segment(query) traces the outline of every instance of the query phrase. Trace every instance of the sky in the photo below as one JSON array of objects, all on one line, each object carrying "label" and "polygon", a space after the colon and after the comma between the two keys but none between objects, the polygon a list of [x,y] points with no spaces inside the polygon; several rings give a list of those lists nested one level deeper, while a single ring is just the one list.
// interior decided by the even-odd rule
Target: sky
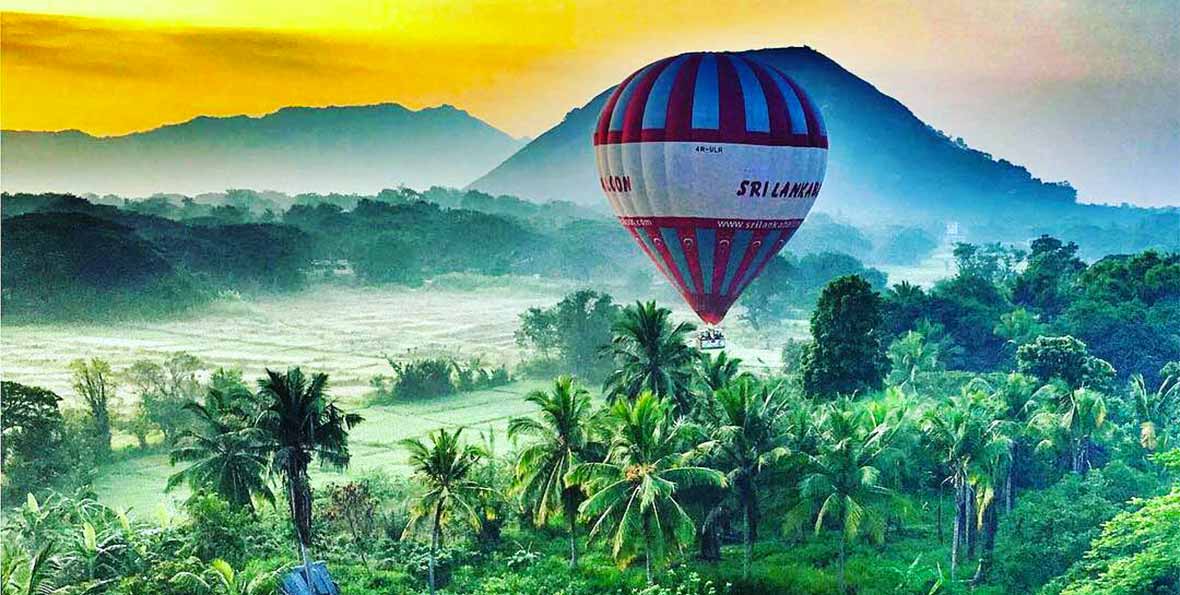
[{"label": "sky", "polygon": [[1043,180],[1070,180],[1084,201],[1153,205],[1180,204],[1180,1],[883,1],[800,0],[703,2],[591,0],[572,2],[457,0],[381,1],[210,0],[187,2],[151,0],[0,0],[0,125],[5,129],[44,130],[78,129],[97,135],[121,134],[206,115],[264,114],[287,105],[345,105],[392,101],[414,108],[450,103],[515,136],[537,136],[562,119],[563,115],[649,61],[678,52],[810,45],[911,108],[919,118],[976,148],[1024,165]]}]

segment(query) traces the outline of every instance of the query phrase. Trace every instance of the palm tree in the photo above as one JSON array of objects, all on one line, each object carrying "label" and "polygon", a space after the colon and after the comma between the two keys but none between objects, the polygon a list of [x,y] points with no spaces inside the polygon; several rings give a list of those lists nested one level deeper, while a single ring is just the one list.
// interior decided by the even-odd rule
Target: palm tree
[{"label": "palm tree", "polygon": [[729,357],[725,351],[720,351],[714,357],[704,351],[700,353],[697,371],[698,381],[703,390],[716,391],[726,386],[741,374],[740,366],[742,361],[740,358]]},{"label": "palm tree", "polygon": [[951,578],[953,582],[959,560],[961,547],[968,536],[971,507],[976,507],[978,519],[982,518],[994,495],[994,488],[1010,454],[1011,441],[1003,432],[1003,421],[995,418],[995,412],[988,407],[985,394],[976,390],[965,389],[961,394],[950,398],[947,402],[928,412],[923,421],[925,434],[934,449],[938,452],[947,474],[942,483],[952,485],[955,501],[955,512],[952,540]]},{"label": "palm tree", "polygon": [[750,378],[740,378],[713,394],[717,405],[709,422],[709,441],[698,447],[701,451],[710,454],[713,462],[722,468],[744,513],[745,525],[745,544],[743,562],[743,574],[748,577],[753,545],[756,540],[759,518],[759,488],[763,471],[774,465],[789,453],[783,439],[788,402],[776,387],[761,386]]},{"label": "palm tree", "polygon": [[1104,395],[1096,391],[1086,388],[1063,390],[1053,385],[1047,385],[1037,392],[1046,392],[1054,399],[1055,405],[1052,409],[1039,412],[1030,422],[1044,436],[1035,449],[1039,451],[1065,451],[1069,453],[1071,472],[1083,474],[1091,468],[1090,458],[1096,438],[1107,429],[1107,409]]},{"label": "palm tree", "polygon": [[805,455],[806,470],[798,484],[798,502],[787,514],[786,529],[790,530],[814,522],[814,531],[818,534],[827,523],[835,522],[841,527],[838,579],[840,593],[846,592],[845,565],[847,545],[863,533],[879,544],[884,541],[888,508],[901,506],[893,491],[881,484],[879,461],[890,456],[889,427],[868,421],[863,410],[846,400],[825,406],[816,425],[817,441],[815,452]]},{"label": "palm tree", "polygon": [[515,471],[517,488],[526,509],[531,511],[534,523],[539,526],[546,524],[551,516],[559,512],[564,515],[568,527],[571,569],[577,566],[577,549],[576,538],[577,508],[582,496],[579,486],[567,486],[563,478],[577,464],[583,461],[587,449],[592,411],[590,393],[567,376],[561,376],[555,380],[552,390],[548,392],[538,390],[527,395],[525,399],[541,408],[539,418],[514,418],[509,422],[508,433],[510,439],[525,437],[535,440],[521,452]]},{"label": "palm tree", "polygon": [[697,351],[687,344],[688,335],[696,328],[689,322],[674,323],[670,320],[671,310],[657,306],[653,300],[645,303],[639,302],[624,309],[614,325],[612,342],[605,348],[615,359],[618,368],[607,377],[604,387],[608,399],[612,401],[622,398],[632,399],[646,389],[661,398],[673,398],[682,409]]},{"label": "palm tree", "polygon": [[1004,509],[1006,513],[1011,511],[1015,497],[1015,479],[1019,469],[1025,465],[1031,451],[1032,432],[1029,423],[1037,412],[1040,404],[1034,379],[1019,373],[1014,372],[1009,374],[1000,385],[992,388],[982,379],[973,380],[970,385],[990,389],[991,399],[999,405],[1000,409],[997,416],[1004,424],[1002,432],[1010,438],[1010,451],[1002,483]]},{"label": "palm tree", "polygon": [[679,550],[693,539],[694,525],[677,498],[677,491],[698,486],[724,488],[727,483],[724,475],[716,470],[685,464],[686,456],[683,446],[686,426],[672,421],[665,401],[645,390],[632,402],[620,399],[610,408],[609,417],[615,430],[605,461],[580,463],[565,476],[567,484],[583,486],[591,496],[579,506],[579,514],[591,523],[590,539],[604,537],[610,541],[612,554],[619,566],[624,568],[640,554],[644,555],[648,580],[652,580],[654,562],[666,556],[669,549]]},{"label": "palm tree", "polygon": [[1136,417],[1140,427],[1140,445],[1146,451],[1156,451],[1160,446],[1160,429],[1168,427],[1180,413],[1180,378],[1165,377],[1155,392],[1148,389],[1142,375],[1136,374],[1131,377],[1131,394],[1134,402]]},{"label": "palm tree", "polygon": [[169,477],[166,491],[173,489],[182,483],[187,483],[195,492],[208,487],[232,505],[253,509],[253,498],[258,497],[273,504],[274,496],[267,479],[269,460],[265,433],[253,425],[244,412],[232,404],[229,396],[217,389],[210,389],[205,403],[190,402],[185,405],[185,409],[192,412],[205,431],[189,430],[180,434],[170,454],[170,463],[188,462],[193,464]]},{"label": "palm tree", "polygon": [[348,432],[363,420],[360,415],[344,413],[325,393],[328,376],[322,373],[314,374],[310,380],[296,367],[281,373],[267,369],[265,378],[259,381],[259,398],[267,405],[258,419],[258,425],[268,443],[272,466],[285,480],[289,506],[301,555],[310,584],[310,562],[306,551],[311,541],[312,500],[307,468],[315,457],[324,468],[345,469],[350,461]]},{"label": "palm tree", "polygon": [[221,595],[251,595],[272,591],[269,583],[274,577],[274,572],[261,572],[254,570],[235,571],[229,563],[221,559],[214,559],[200,574],[187,571],[179,572],[170,579],[171,583],[183,586],[188,589]]},{"label": "palm tree", "polygon": [[409,460],[415,479],[421,482],[427,490],[417,501],[405,530],[406,536],[414,533],[424,521],[430,519],[431,541],[429,564],[429,592],[434,595],[436,587],[435,578],[436,558],[443,528],[454,514],[460,516],[474,529],[478,530],[481,520],[479,512],[481,498],[489,489],[478,484],[473,478],[473,473],[484,452],[476,446],[461,444],[462,427],[451,433],[442,428],[429,434],[430,446],[415,438],[403,440],[399,443],[409,451]]}]

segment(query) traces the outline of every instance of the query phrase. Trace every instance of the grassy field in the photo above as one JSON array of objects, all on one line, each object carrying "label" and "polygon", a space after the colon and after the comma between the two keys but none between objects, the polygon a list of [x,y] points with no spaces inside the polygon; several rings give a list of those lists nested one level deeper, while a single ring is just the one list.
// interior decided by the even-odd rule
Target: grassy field
[{"label": "grassy field", "polygon": [[[530,414],[534,408],[522,398],[530,391],[547,387],[547,381],[524,380],[500,388],[453,395],[447,397],[387,406],[375,406],[356,409],[366,420],[351,433],[352,465],[344,474],[313,468],[313,481],[317,484],[339,481],[377,469],[396,474],[404,471],[405,452],[397,443],[401,439],[423,435],[436,428],[464,426],[469,429],[469,439],[477,441],[494,433],[496,451],[502,452],[509,447],[505,434],[508,418]],[[102,501],[116,507],[130,509],[133,516],[163,520],[175,515],[187,493],[183,488],[170,493],[164,492],[168,476],[176,471],[164,453],[135,456],[125,452],[123,459],[107,465],[100,473],[94,486]]]},{"label": "grassy field", "polygon": [[[354,461],[349,475],[375,469],[401,471],[404,459],[396,441],[444,426],[469,426],[474,434],[495,430],[500,448],[508,448],[503,432],[508,418],[532,411],[522,398],[528,391],[546,386],[548,381],[524,379],[505,387],[420,402],[374,407],[367,406],[371,376],[390,372],[385,355],[400,359],[441,354],[462,358],[479,357],[487,364],[515,365],[521,356],[513,338],[521,313],[530,307],[551,305],[577,286],[522,278],[444,278],[420,289],[326,286],[292,295],[249,300],[224,300],[198,314],[168,321],[83,325],[4,325],[0,337],[0,360],[4,379],[50,388],[62,396],[69,408],[79,406],[69,380],[68,361],[81,357],[102,357],[118,372],[140,359],[159,360],[181,350],[200,357],[211,367],[239,367],[248,379],[258,378],[266,367],[302,366],[304,370],[330,374],[329,393],[367,419],[352,436]],[[125,451],[119,459],[99,471],[96,489],[105,502],[148,516],[174,513],[185,493],[163,494],[167,476],[173,472],[165,454],[136,455]],[[743,359],[747,367],[769,371],[781,368],[781,348],[786,339],[807,337],[807,320],[788,320],[771,331],[759,333],[740,320],[740,305],[725,322],[730,354]],[[889,270],[891,283],[904,279],[923,284],[944,275],[945,255],[939,254],[917,267]],[[696,321],[695,317],[660,280],[645,297],[672,307],[676,319]],[[114,406],[129,411],[135,398],[123,391]],[[116,434],[115,448],[132,446],[132,437]],[[339,479],[337,473],[317,472],[317,482]],[[628,303],[637,298],[612,289],[620,302]]]}]

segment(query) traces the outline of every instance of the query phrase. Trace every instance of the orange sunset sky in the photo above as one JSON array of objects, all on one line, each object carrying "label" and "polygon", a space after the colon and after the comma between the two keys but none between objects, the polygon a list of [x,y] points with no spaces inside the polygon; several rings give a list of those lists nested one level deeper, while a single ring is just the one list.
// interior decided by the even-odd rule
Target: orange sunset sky
[{"label": "orange sunset sky", "polygon": [[[3,13],[0,44],[0,124],[5,129],[47,130],[78,129],[98,135],[122,134],[204,115],[263,114],[283,106],[397,102],[415,108],[450,103],[516,136],[537,136],[589,98],[656,57],[689,50],[811,45],[907,105],[927,122],[982,149],[1029,166],[1035,176],[1073,181],[1084,199],[1166,204],[1177,202],[1180,119],[1177,115],[1180,8],[1175,1],[1111,2],[674,2],[661,0],[636,3],[596,0],[577,2],[336,1],[218,0],[173,3],[149,0],[0,0]],[[1112,144],[1112,131],[1130,132],[1138,143],[1130,149]]]}]

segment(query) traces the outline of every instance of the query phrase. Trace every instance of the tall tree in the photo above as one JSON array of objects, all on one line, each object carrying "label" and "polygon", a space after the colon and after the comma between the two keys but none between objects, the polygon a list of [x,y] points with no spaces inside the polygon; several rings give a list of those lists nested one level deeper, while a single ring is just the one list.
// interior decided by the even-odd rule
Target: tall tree
[{"label": "tall tree", "polygon": [[1111,364],[1090,354],[1086,344],[1072,336],[1067,335],[1056,337],[1041,336],[1017,349],[1017,366],[1020,372],[1036,377],[1045,383],[1059,379],[1073,389],[1085,387],[1104,389],[1116,374]]},{"label": "tall tree", "polygon": [[689,335],[696,327],[688,322],[672,323],[670,309],[657,306],[654,301],[637,303],[624,309],[613,327],[613,336],[608,350],[614,358],[617,368],[607,377],[604,387],[608,400],[633,399],[646,389],[658,397],[672,399],[685,411],[687,393],[697,353],[687,342]]},{"label": "tall tree", "polygon": [[407,449],[414,478],[422,482],[427,491],[418,498],[405,531],[407,535],[413,534],[425,521],[430,523],[431,541],[428,571],[429,592],[433,595],[436,589],[436,560],[444,526],[455,516],[460,517],[475,530],[479,529],[481,518],[478,510],[482,493],[489,490],[473,480],[473,471],[484,453],[476,446],[463,444],[460,439],[462,427],[450,433],[443,428],[429,434],[430,446],[415,438],[403,440],[399,443]]},{"label": "tall tree", "polygon": [[172,489],[185,482],[196,492],[202,489],[212,490],[232,505],[253,509],[253,498],[257,497],[273,503],[274,497],[267,480],[269,458],[267,436],[260,428],[254,426],[247,413],[234,405],[229,396],[217,389],[210,389],[205,403],[189,402],[185,409],[198,420],[198,427],[183,431],[178,437],[170,455],[171,465],[186,461],[191,464],[169,478],[166,490]]},{"label": "tall tree", "polygon": [[1149,390],[1142,375],[1137,374],[1132,376],[1130,388],[1135,410],[1136,419],[1139,424],[1140,445],[1146,451],[1153,452],[1159,449],[1168,447],[1172,436],[1169,431],[1180,417],[1180,378],[1166,375],[1155,391]]},{"label": "tall tree", "polygon": [[1003,433],[1004,423],[995,417],[995,411],[988,404],[984,392],[965,389],[961,393],[927,412],[923,420],[924,432],[931,445],[940,455],[940,459],[947,473],[944,483],[950,484],[954,492],[955,512],[952,543],[951,579],[954,580],[964,544],[972,532],[969,524],[982,516],[993,501],[997,480],[1010,453],[1010,439]]},{"label": "tall tree", "polygon": [[831,396],[875,389],[880,387],[888,366],[882,343],[882,322],[880,298],[867,282],[859,276],[851,275],[838,278],[827,285],[821,294],[811,318],[810,328],[813,340],[805,349],[802,360],[803,388],[811,395]]},{"label": "tall tree", "polygon": [[824,405],[815,431],[818,439],[814,451],[806,454],[806,469],[798,484],[798,502],[788,513],[785,527],[791,529],[812,523],[817,534],[830,522],[840,527],[839,568],[838,572],[839,592],[846,593],[845,563],[847,546],[863,533],[876,542],[883,543],[889,510],[900,505],[894,493],[881,482],[880,462],[890,456],[890,427],[874,424],[866,418],[863,410],[847,400]]},{"label": "tall tree", "polygon": [[86,404],[91,417],[92,426],[99,451],[97,454],[100,459],[108,458],[111,450],[111,419],[109,410],[110,402],[115,399],[116,385],[111,367],[105,360],[93,358],[88,362],[82,359],[74,360],[70,365],[73,375],[73,386],[76,393]]},{"label": "tall tree", "polygon": [[704,391],[717,391],[728,385],[742,373],[740,368],[742,359],[729,356],[726,351],[719,351],[715,356],[705,352],[700,353],[697,369],[698,381]]},{"label": "tall tree", "polygon": [[174,353],[161,363],[145,360],[134,362],[123,374],[130,388],[138,395],[146,420],[163,432],[166,443],[170,444],[177,438],[179,433],[192,419],[186,405],[197,399],[201,388],[196,376],[205,366],[198,357],[186,353]]},{"label": "tall tree", "polygon": [[1086,388],[1066,389],[1050,384],[1041,389],[1049,394],[1054,403],[1050,408],[1038,412],[1031,422],[1044,436],[1037,446],[1038,451],[1063,451],[1068,454],[1070,471],[1084,475],[1092,466],[1092,456],[1097,446],[1097,441],[1110,427],[1108,423],[1106,399],[1102,393]]},{"label": "tall tree", "polygon": [[751,558],[760,520],[759,495],[763,481],[763,472],[775,465],[789,452],[784,443],[783,435],[787,429],[785,424],[789,403],[778,388],[763,385],[749,378],[741,378],[713,393],[717,407],[710,408],[709,441],[699,446],[701,451],[712,455],[712,460],[726,473],[726,477],[744,514],[745,526],[743,561],[743,574],[748,577]]},{"label": "tall tree", "polygon": [[310,570],[307,548],[311,545],[312,505],[308,468],[314,457],[323,466],[338,469],[346,468],[350,461],[348,432],[364,419],[360,415],[343,412],[326,394],[327,374],[317,373],[309,379],[296,367],[281,373],[267,369],[265,378],[259,380],[259,398],[267,404],[257,422],[268,442],[274,469],[281,475],[286,485],[288,502],[301,556],[310,579]]},{"label": "tall tree", "polygon": [[620,399],[610,408],[609,419],[615,430],[605,461],[580,463],[566,477],[567,484],[584,486],[590,495],[579,507],[579,513],[591,524],[590,539],[602,537],[609,541],[612,555],[620,567],[625,567],[640,555],[644,556],[648,581],[653,579],[653,565],[668,555],[670,549],[679,551],[692,540],[695,526],[677,498],[678,491],[699,486],[726,487],[725,475],[712,469],[685,464],[686,426],[672,420],[668,405],[649,391],[644,391],[632,402]]},{"label": "tall tree", "polygon": [[564,479],[571,469],[584,460],[590,440],[591,400],[589,392],[575,383],[571,377],[563,376],[556,379],[551,391],[533,391],[525,399],[540,408],[538,418],[528,417],[513,418],[509,423],[508,434],[510,438],[526,438],[533,441],[520,453],[515,472],[516,488],[519,492],[526,511],[530,511],[534,524],[544,526],[554,514],[562,514],[569,530],[570,568],[576,567],[578,554],[576,538],[577,508],[583,498],[579,486],[566,484]]}]

